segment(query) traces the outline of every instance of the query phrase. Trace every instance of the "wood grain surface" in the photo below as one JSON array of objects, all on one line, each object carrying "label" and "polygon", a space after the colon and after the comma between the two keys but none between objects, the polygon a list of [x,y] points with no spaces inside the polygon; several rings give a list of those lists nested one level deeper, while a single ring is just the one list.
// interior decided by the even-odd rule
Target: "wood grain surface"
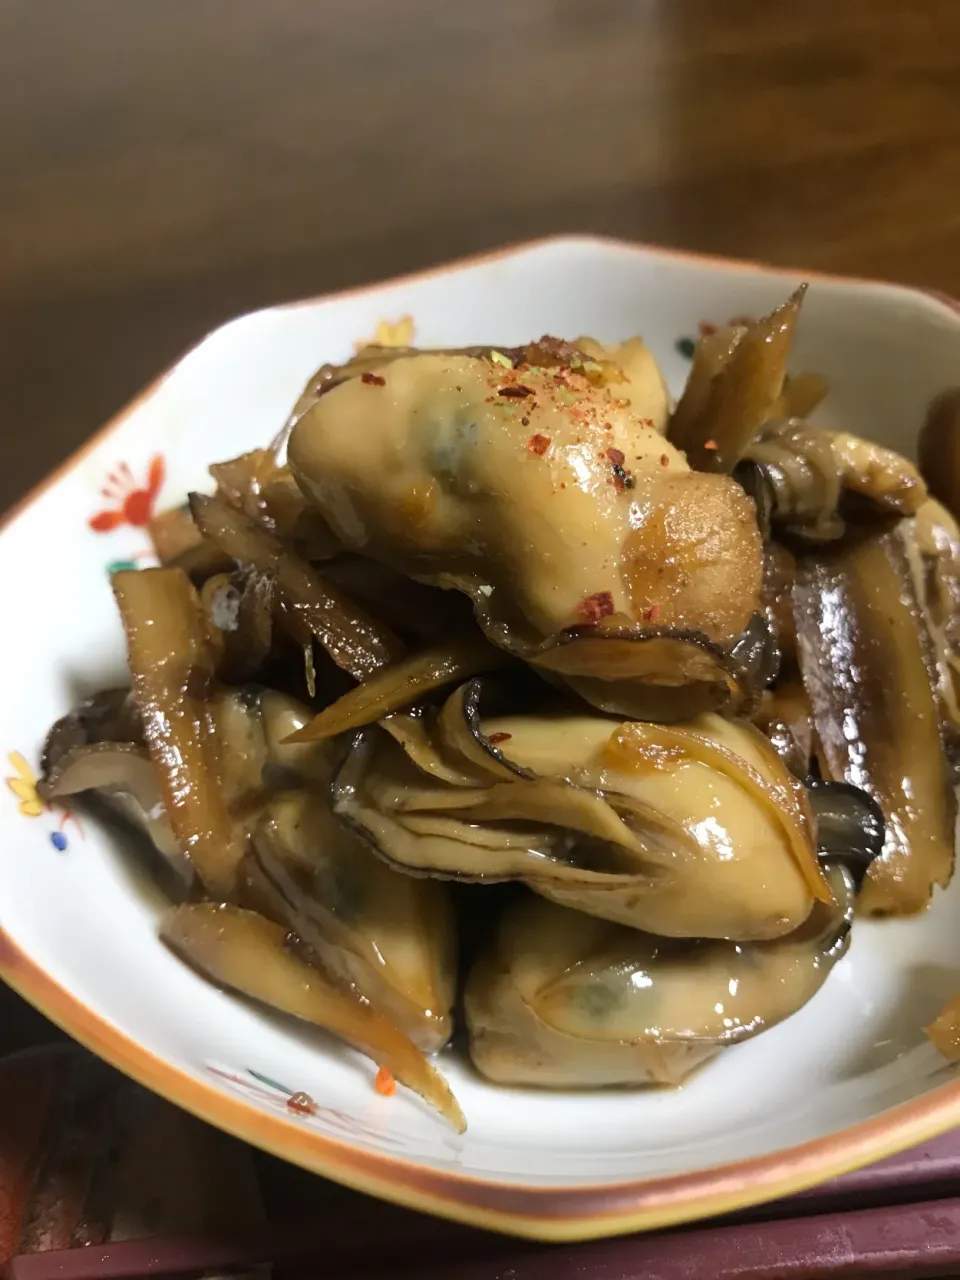
[{"label": "wood grain surface", "polygon": [[10,503],[205,330],[239,311],[404,271],[511,240],[563,230],[589,230],[776,262],[894,278],[960,293],[960,4],[951,0],[561,0],[35,0],[0,0],[0,508]]},{"label": "wood grain surface", "polygon": [[[897,279],[960,293],[960,4],[953,0],[584,0],[397,0],[0,0],[0,508],[9,505],[204,331],[243,310],[405,271],[512,240],[558,231],[587,230],[781,263]],[[48,1035],[45,1024],[11,999],[4,1007],[0,1038],[6,1045]]]}]

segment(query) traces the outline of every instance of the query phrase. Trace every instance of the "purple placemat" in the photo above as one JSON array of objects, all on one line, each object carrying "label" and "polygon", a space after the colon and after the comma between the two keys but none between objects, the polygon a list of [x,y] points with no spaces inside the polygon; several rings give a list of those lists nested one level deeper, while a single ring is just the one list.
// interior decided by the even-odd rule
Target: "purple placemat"
[{"label": "purple placemat", "polygon": [[960,1263],[960,1199],[953,1198],[848,1212],[738,1224],[564,1246],[544,1246],[497,1238],[484,1242],[471,1240],[469,1249],[398,1251],[394,1242],[377,1237],[361,1240],[345,1238],[343,1224],[313,1220],[282,1223],[237,1238],[187,1237],[139,1241],[22,1256],[7,1264],[2,1274],[10,1280],[115,1280],[122,1278],[234,1273],[271,1263],[278,1280],[369,1278],[373,1280],[697,1280],[803,1280],[814,1277],[900,1275],[917,1277],[954,1275]]},{"label": "purple placemat", "polygon": [[852,1204],[894,1199],[918,1199],[960,1192],[960,1128],[927,1143],[843,1176],[821,1184],[784,1201],[776,1202],[767,1208],[781,1209],[794,1204],[801,1206],[813,1201],[817,1204]]},{"label": "purple placemat", "polygon": [[495,1236],[386,1205],[269,1160],[262,1161],[262,1180],[271,1221],[247,1233],[192,1235],[126,1242],[21,1256],[8,1263],[2,1274],[12,1280],[91,1280],[237,1272],[268,1262],[283,1280],[322,1276],[326,1280],[363,1276],[375,1280],[618,1280],[802,1280],[817,1276],[938,1276],[960,1274],[960,1131],[800,1195],[737,1216],[672,1231],[575,1245],[545,1246]]}]

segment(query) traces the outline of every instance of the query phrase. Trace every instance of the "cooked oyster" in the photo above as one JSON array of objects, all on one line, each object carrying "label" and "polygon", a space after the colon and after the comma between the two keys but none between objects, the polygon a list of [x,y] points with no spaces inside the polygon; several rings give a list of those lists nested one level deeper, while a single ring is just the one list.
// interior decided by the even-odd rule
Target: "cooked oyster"
[{"label": "cooked oyster", "polygon": [[[760,536],[751,502],[729,477],[697,474],[657,430],[661,390],[619,368],[599,382],[579,367],[503,363],[477,356],[423,353],[394,359],[327,392],[303,415],[290,436],[289,457],[293,474],[344,544],[420,580],[459,589],[470,595],[479,621],[492,641],[571,680],[587,677],[579,690],[592,701],[598,694],[590,681],[608,684],[606,706],[618,704],[617,684],[652,682],[682,688],[706,674],[711,693],[695,710],[727,700],[730,691],[716,673],[721,652],[735,644],[756,610],[761,578]],[[672,652],[655,660],[618,642],[652,628],[675,641]],[[685,668],[687,638],[704,643],[693,672]],[[591,644],[556,645],[576,628],[587,629]],[[616,642],[600,647],[608,632]]]},{"label": "cooked oyster", "polygon": [[815,858],[813,825],[804,788],[786,769],[767,740],[749,726],[708,715],[683,726],[627,723],[571,712],[479,718],[468,687],[451,697],[429,734],[431,749],[408,749],[378,729],[360,734],[335,782],[335,809],[364,834],[385,860],[414,873],[480,881],[522,879],[544,896],[602,917],[664,935],[747,939],[779,936],[797,927],[808,915],[815,898],[830,898]]},{"label": "cooked oyster", "polygon": [[791,934],[773,941],[745,943],[710,941],[677,942],[630,930],[529,897],[507,910],[492,945],[470,973],[465,1002],[472,1060],[483,1074],[499,1083],[565,1088],[650,1084],[675,1085],[726,1047],[756,1035],[793,1014],[813,997],[847,947],[854,900],[854,880],[846,870],[836,865],[829,871],[833,901],[817,905],[806,922]]}]

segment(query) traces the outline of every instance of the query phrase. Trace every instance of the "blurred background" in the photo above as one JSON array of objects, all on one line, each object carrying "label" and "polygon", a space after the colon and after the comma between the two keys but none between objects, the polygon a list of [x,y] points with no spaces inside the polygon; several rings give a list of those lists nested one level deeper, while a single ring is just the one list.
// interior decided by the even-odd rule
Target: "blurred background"
[{"label": "blurred background", "polygon": [[960,4],[945,0],[814,0],[772,6],[767,0],[240,0],[0,0],[0,508],[13,501],[206,330],[240,311],[410,270],[512,240],[560,231],[583,230],[838,272],[882,276],[960,294]]}]

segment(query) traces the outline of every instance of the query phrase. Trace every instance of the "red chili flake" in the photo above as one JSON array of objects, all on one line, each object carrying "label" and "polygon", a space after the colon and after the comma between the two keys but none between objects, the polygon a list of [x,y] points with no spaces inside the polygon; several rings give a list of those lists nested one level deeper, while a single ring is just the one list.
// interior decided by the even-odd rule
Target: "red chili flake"
[{"label": "red chili flake", "polygon": [[701,321],[698,325],[699,333],[701,337],[706,337],[715,333],[718,326],[711,322]]},{"label": "red chili flake", "polygon": [[532,389],[522,384],[516,384],[502,387],[498,390],[498,394],[502,397],[523,398],[534,394]]},{"label": "red chili flake", "polygon": [[659,605],[654,604],[645,611],[645,619],[652,622],[657,620],[661,611]]},{"label": "red chili flake", "polygon": [[375,1078],[375,1089],[381,1096],[388,1097],[393,1096],[396,1092],[397,1087],[395,1079],[389,1069],[385,1066],[381,1066],[379,1069]]},{"label": "red chili flake", "polygon": [[366,371],[361,374],[361,380],[365,385],[380,386],[385,386],[385,378],[370,371]]},{"label": "red chili flake", "polygon": [[315,1114],[317,1110],[317,1105],[313,1098],[308,1094],[301,1091],[293,1094],[287,1099],[286,1104],[287,1108],[298,1114],[307,1115]]},{"label": "red chili flake", "polygon": [[605,430],[613,430],[612,425],[609,421],[602,424]]},{"label": "red chili flake", "polygon": [[582,617],[588,622],[593,624],[597,623],[603,618],[612,614],[615,608],[612,593],[608,591],[600,591],[587,596],[574,607],[574,612]]},{"label": "red chili flake", "polygon": [[529,417],[523,415],[520,420],[523,426],[529,425]]},{"label": "red chili flake", "polygon": [[716,451],[719,447],[716,441],[712,439],[704,442],[703,448],[709,451]]},{"label": "red chili flake", "polygon": [[650,427],[654,427],[654,422],[652,418],[641,418],[640,420],[641,424]]},{"label": "red chili flake", "polygon": [[527,450],[532,453],[541,457],[545,454],[551,443],[551,438],[538,433],[531,436],[527,443]]},{"label": "red chili flake", "polygon": [[512,734],[508,732],[496,732],[489,735],[487,740],[490,745],[496,745],[506,741],[512,738]]},{"label": "red chili flake", "polygon": [[669,458],[667,454],[662,454],[660,458],[660,465],[665,467],[669,465]]},{"label": "red chili flake", "polygon": [[622,467],[625,460],[625,455],[620,449],[614,448],[610,448],[606,450],[606,456],[613,465]]}]

